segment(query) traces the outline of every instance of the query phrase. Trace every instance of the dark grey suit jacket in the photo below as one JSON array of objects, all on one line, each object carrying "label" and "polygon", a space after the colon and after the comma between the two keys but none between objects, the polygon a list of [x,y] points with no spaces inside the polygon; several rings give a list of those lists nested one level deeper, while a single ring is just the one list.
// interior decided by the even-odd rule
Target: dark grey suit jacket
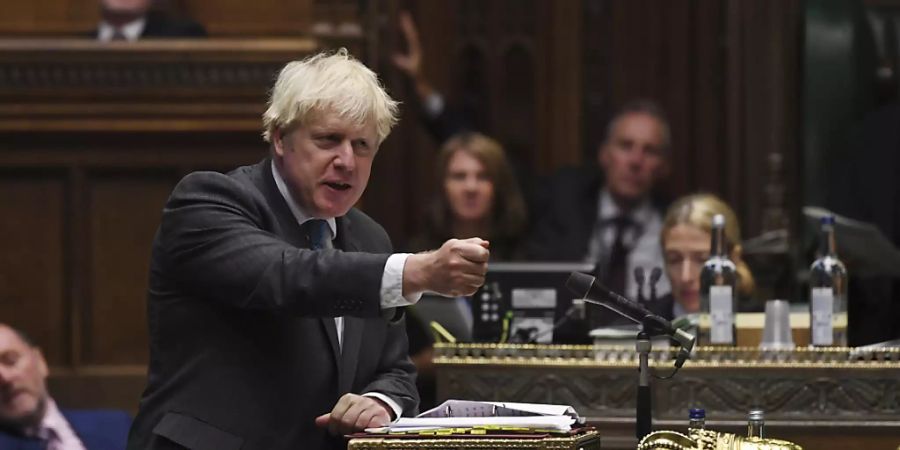
[{"label": "dark grey suit jacket", "polygon": [[[129,437],[129,449],[189,448],[202,450],[340,448],[346,443],[315,427],[314,417],[329,412],[343,393],[382,392],[396,401],[408,414],[415,411],[418,401],[414,380],[414,368],[408,359],[404,320],[385,321],[380,308],[380,284],[391,244],[384,230],[366,215],[354,209],[337,220],[338,232],[334,250],[308,251],[307,240],[273,181],[269,159],[253,166],[241,167],[226,175],[203,171],[186,176],[176,187],[166,205],[153,246],[148,299],[150,359],[148,383]],[[334,316],[345,316],[342,351],[337,340]]]}]

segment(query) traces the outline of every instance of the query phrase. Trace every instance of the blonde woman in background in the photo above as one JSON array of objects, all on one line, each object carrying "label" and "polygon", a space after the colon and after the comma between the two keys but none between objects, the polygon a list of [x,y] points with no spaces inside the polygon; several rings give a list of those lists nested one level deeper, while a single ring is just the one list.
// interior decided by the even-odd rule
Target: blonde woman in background
[{"label": "blonde woman in background", "polygon": [[740,229],[736,215],[724,201],[712,194],[701,193],[683,197],[675,202],[668,210],[664,219],[661,236],[666,272],[672,287],[671,297],[661,299],[655,307],[658,313],[670,319],[686,314],[700,312],[700,274],[705,261],[709,258],[713,215],[722,214],[725,218],[725,247],[730,259],[736,264],[738,275],[738,298],[746,298],[751,296],[755,288],[755,282],[747,264],[742,259]]}]

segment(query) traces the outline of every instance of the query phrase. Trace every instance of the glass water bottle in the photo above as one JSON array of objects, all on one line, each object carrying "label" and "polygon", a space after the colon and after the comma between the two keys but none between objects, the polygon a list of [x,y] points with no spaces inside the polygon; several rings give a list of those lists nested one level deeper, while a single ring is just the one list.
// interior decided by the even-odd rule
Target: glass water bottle
[{"label": "glass water bottle", "polygon": [[820,225],[821,229],[819,258],[814,261],[810,269],[810,317],[811,343],[815,346],[847,346],[847,286],[848,276],[845,266],[837,257],[834,227],[835,220],[833,215],[821,218]]},{"label": "glass water bottle", "polygon": [[714,216],[712,225],[710,258],[705,262],[700,275],[701,291],[700,345],[735,345],[735,320],[737,273],[735,264],[729,259],[726,249],[725,240],[725,219],[723,215],[719,214]]}]

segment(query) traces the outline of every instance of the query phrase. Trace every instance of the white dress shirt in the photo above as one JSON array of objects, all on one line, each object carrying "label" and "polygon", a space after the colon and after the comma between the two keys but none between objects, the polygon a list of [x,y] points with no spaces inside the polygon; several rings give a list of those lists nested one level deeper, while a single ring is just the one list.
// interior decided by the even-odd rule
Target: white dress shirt
[{"label": "white dress shirt", "polygon": [[112,41],[117,29],[122,33],[127,41],[132,42],[137,41],[140,37],[146,25],[146,19],[142,17],[121,26],[116,27],[104,21],[99,24],[98,33],[98,40],[101,42],[108,42]]},{"label": "white dress shirt", "polygon": [[[421,298],[422,293],[413,293],[403,297],[402,292],[402,279],[405,263],[410,254],[398,253],[390,256],[387,261],[383,273],[380,293],[382,309],[389,308],[407,306],[414,304]],[[287,203],[299,226],[306,222],[317,218],[307,214],[294,200],[274,161],[271,165],[273,178],[279,191]],[[383,394],[375,392],[371,392],[363,395],[377,398],[387,404],[395,414],[394,418],[400,418],[403,409],[391,398]],[[325,248],[333,248],[333,241],[337,234],[336,221],[334,217],[328,218],[318,218],[326,221],[329,228],[331,239],[326,240]],[[338,342],[342,349],[343,329],[343,317],[335,317],[335,323],[337,330]]]},{"label": "white dress shirt", "polygon": [[[622,238],[623,245],[630,250],[626,258],[625,296],[631,299],[637,299],[638,287],[633,277],[634,268],[642,267],[648,276],[653,267],[665,269],[660,237],[662,226],[662,218],[649,199],[645,199],[634,208],[624,214],[631,219],[631,225],[624,230]],[[608,260],[615,237],[616,232],[613,220],[623,214],[608,190],[604,187],[599,195],[598,215],[585,260],[592,263]],[[661,298],[672,289],[663,269],[663,274],[657,285],[657,298]],[[645,289],[644,296],[649,296],[649,289]]]},{"label": "white dress shirt", "polygon": [[47,442],[46,450],[85,450],[85,447],[74,431],[71,426],[59,410],[53,399],[48,397],[46,401],[46,408],[42,421],[36,428],[25,430],[25,435],[43,440]]}]

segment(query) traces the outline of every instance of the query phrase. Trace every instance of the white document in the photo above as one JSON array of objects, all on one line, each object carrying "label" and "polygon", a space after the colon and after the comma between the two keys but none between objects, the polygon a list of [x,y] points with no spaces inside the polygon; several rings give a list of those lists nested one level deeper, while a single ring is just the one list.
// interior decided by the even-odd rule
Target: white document
[{"label": "white document", "polygon": [[578,417],[574,409],[568,405],[521,403],[511,402],[488,402],[450,399],[440,405],[418,415],[417,418],[434,417],[493,417],[502,416],[509,417],[532,416],[557,416],[566,415],[574,418]]},{"label": "white document", "polygon": [[400,418],[386,427],[371,428],[366,429],[366,433],[380,433],[406,431],[423,431],[432,429],[451,428],[468,428],[482,426],[495,426],[559,431],[564,432],[570,430],[575,422],[575,418],[568,416],[521,416],[519,417],[432,417]]}]

